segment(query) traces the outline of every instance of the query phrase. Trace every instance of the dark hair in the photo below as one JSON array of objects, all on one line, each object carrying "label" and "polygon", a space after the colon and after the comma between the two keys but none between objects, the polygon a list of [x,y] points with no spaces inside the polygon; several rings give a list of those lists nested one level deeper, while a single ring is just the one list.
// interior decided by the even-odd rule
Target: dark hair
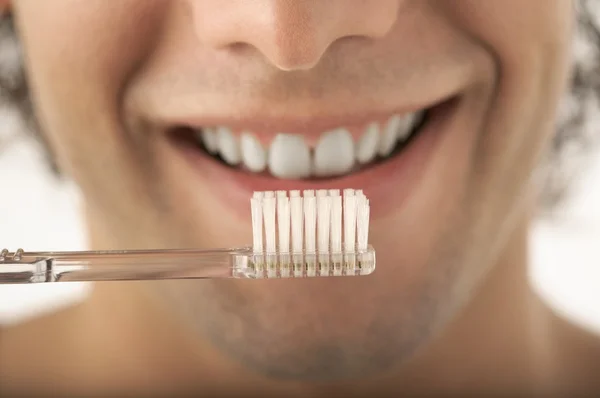
[{"label": "dark hair", "polygon": [[[541,201],[541,210],[551,210],[565,197],[573,181],[591,159],[591,155],[600,138],[600,129],[595,124],[600,118],[600,4],[595,0],[577,0],[576,5],[577,22],[573,48],[573,65],[570,89],[566,92],[558,110],[556,128],[550,148],[536,175],[542,190]],[[28,88],[26,74],[23,68],[20,46],[11,15],[0,16],[0,111],[5,110],[18,117],[25,131],[43,145],[49,163],[56,175],[60,174],[36,120]],[[0,135],[0,146],[3,139]]]},{"label": "dark hair", "polygon": [[[47,162],[55,176],[60,175],[55,159],[51,154],[47,142],[38,125],[30,95],[25,70],[23,66],[21,49],[18,41],[12,16],[8,14],[0,17],[0,112],[0,117],[9,115],[16,123],[18,133],[24,133],[29,134],[42,144]],[[0,135],[0,153],[6,148],[9,141],[18,138],[14,135],[4,137]],[[6,121],[0,118],[0,122]]]}]

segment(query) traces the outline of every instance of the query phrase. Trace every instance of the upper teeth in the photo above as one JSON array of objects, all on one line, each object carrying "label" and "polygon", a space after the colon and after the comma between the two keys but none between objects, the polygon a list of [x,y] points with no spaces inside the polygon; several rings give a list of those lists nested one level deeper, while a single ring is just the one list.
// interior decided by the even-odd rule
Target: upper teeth
[{"label": "upper teeth", "polygon": [[301,134],[278,133],[267,150],[251,132],[244,132],[237,138],[229,128],[222,126],[215,128],[202,128],[201,140],[208,151],[213,154],[219,153],[225,162],[231,165],[237,165],[241,163],[252,172],[262,172],[268,168],[271,174],[278,178],[296,179],[314,176],[321,177],[342,175],[351,171],[357,164],[365,164],[374,160],[378,155],[384,157],[389,156],[398,143],[406,140],[413,129],[421,121],[422,111],[405,115],[394,115],[384,123],[373,122],[367,125],[357,142],[353,140],[349,130],[343,127],[324,132],[312,152]]}]

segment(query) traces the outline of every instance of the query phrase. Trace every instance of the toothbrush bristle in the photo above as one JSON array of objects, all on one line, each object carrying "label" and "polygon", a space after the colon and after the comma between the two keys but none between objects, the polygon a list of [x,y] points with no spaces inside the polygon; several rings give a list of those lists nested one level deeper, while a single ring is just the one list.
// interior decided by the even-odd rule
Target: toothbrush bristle
[{"label": "toothbrush bristle", "polygon": [[330,236],[331,252],[338,253],[342,251],[342,199],[338,191],[338,196],[332,196],[331,198],[332,202],[331,207],[331,221]]},{"label": "toothbrush bristle", "polygon": [[290,250],[290,204],[289,200],[285,191],[279,191],[277,199],[277,214],[278,232],[279,244],[278,251],[284,253],[288,253]]},{"label": "toothbrush bristle", "polygon": [[316,191],[316,196],[319,197],[324,197],[328,196],[328,191],[324,189],[321,189]]},{"label": "toothbrush bristle", "polygon": [[358,200],[357,207],[357,251],[363,251],[367,249],[368,245],[369,219],[370,215],[369,202],[364,195],[360,195]]},{"label": "toothbrush bristle", "polygon": [[301,253],[303,250],[303,202],[301,197],[298,191],[298,195],[294,195],[290,197],[291,219],[291,227],[292,249],[293,253]]},{"label": "toothbrush bristle", "polygon": [[342,192],[343,196],[346,197],[354,196],[355,192],[355,190],[353,189],[344,189]]},{"label": "toothbrush bristle", "polygon": [[255,253],[259,253],[263,251],[263,216],[262,212],[263,208],[262,203],[260,198],[256,194],[251,200],[251,215],[252,219],[253,241],[253,250]]},{"label": "toothbrush bristle", "polygon": [[316,215],[317,217],[316,208],[316,199],[313,191],[304,191],[304,216],[305,224],[304,228],[305,236],[305,240],[304,244],[306,252],[311,253],[316,252]]},{"label": "toothbrush bristle", "polygon": [[268,195],[266,192],[263,202],[264,227],[265,231],[265,247],[267,254],[272,254],[276,253],[277,249],[276,244],[276,201],[274,195],[270,195],[270,191]]},{"label": "toothbrush bristle", "polygon": [[322,194],[317,196],[317,223],[318,251],[321,253],[325,253],[329,251],[331,218],[331,197],[327,196],[327,191],[323,191]]},{"label": "toothbrush bristle", "polygon": [[362,190],[344,189],[343,191],[319,189],[320,190],[255,192],[251,200],[253,237],[256,277],[277,277],[329,276],[331,271],[334,275],[346,275],[369,274],[374,270],[374,253],[368,244],[370,208],[369,202]]},{"label": "toothbrush bristle", "polygon": [[356,242],[355,243],[356,235],[356,197],[353,190],[348,189],[344,191],[343,202],[343,214],[344,236],[344,249],[348,251],[354,251]]}]

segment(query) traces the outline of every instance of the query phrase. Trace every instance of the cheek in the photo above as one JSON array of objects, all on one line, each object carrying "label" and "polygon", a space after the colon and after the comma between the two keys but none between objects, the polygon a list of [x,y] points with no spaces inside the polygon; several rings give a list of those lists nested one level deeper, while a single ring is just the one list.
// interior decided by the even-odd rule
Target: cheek
[{"label": "cheek", "polygon": [[[517,0],[495,0],[483,2],[467,0],[454,2],[453,9],[460,24],[488,49],[495,63],[497,80],[494,102],[490,108],[482,139],[479,144],[476,183],[477,197],[486,203],[499,204],[493,208],[506,210],[513,203],[508,203],[509,199],[520,195],[524,187],[528,186],[530,174],[537,165],[543,146],[555,131],[553,116],[567,81],[570,43],[574,18],[573,0],[558,0],[551,2],[536,0],[521,2]],[[500,196],[493,187],[504,187]]]},{"label": "cheek", "polygon": [[574,0],[558,0],[550,2],[542,0],[533,0],[525,2],[517,0],[494,0],[483,2],[475,0],[458,0],[447,4],[447,11],[461,28],[489,52],[497,66],[497,77],[500,84],[497,88],[501,100],[505,97],[510,98],[508,102],[498,105],[507,111],[507,116],[526,118],[523,114],[532,112],[532,105],[539,104],[546,107],[550,104],[550,110],[536,116],[547,118],[552,111],[553,103],[564,88],[574,19]]},{"label": "cheek", "polygon": [[23,43],[35,102],[42,127],[61,163],[72,163],[68,159],[75,157],[73,150],[86,151],[97,150],[112,141],[121,133],[119,128],[120,98],[128,83],[128,78],[152,46],[153,32],[159,22],[158,15],[160,2],[149,0],[127,0],[109,4],[105,1],[91,0],[83,2],[72,0],[58,0],[50,2],[40,2],[33,0],[23,0],[15,3],[15,13]]}]

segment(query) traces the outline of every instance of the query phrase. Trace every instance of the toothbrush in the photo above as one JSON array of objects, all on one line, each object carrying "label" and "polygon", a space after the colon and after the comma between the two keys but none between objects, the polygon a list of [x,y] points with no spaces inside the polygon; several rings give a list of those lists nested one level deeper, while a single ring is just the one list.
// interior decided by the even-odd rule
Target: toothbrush
[{"label": "toothbrush", "polygon": [[266,279],[369,275],[374,272],[376,263],[374,248],[368,244],[370,205],[362,190],[338,190],[273,191],[255,192],[250,200],[252,224],[253,244],[247,247],[205,250],[184,249],[158,250],[44,252],[26,252],[21,249],[11,253],[6,248],[0,252],[0,284],[28,284],[35,283],[181,279]]}]

